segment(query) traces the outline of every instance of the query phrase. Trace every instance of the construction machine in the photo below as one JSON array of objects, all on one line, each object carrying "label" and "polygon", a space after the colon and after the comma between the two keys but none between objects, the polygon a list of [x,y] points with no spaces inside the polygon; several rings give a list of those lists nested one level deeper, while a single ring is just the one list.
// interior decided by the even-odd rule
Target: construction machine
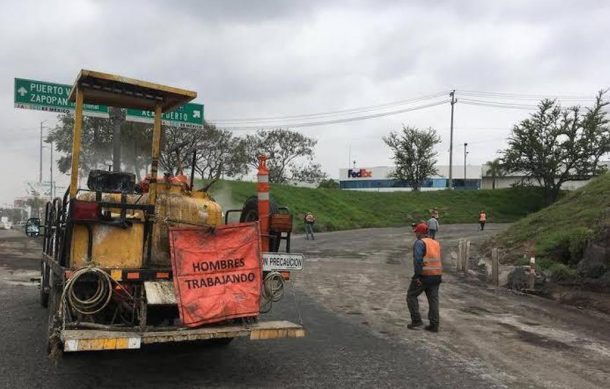
[{"label": "construction machine", "polygon": [[[236,337],[246,336],[253,340],[305,336],[303,325],[284,321],[264,321],[259,317],[283,296],[284,281],[290,278],[290,271],[302,267],[302,258],[298,254],[276,253],[283,239],[288,251],[293,218],[288,209],[270,205],[265,157],[260,158],[257,199],[247,201],[240,213],[240,222],[229,223],[228,210],[224,221],[222,207],[203,189],[194,188],[193,178],[177,177],[157,178],[161,144],[161,115],[183,105],[196,97],[196,92],[89,70],[83,70],[78,74],[69,98],[75,105],[70,184],[63,198],[56,198],[45,206],[45,227],[41,268],[40,303],[48,309],[48,348],[51,353],[96,350],[134,349],[146,344],[188,341],[203,341],[226,344]],[[78,182],[82,172],[79,166],[84,104],[96,104],[154,112],[150,173],[145,185],[136,185],[134,173],[95,170],[89,171],[85,187]]]}]

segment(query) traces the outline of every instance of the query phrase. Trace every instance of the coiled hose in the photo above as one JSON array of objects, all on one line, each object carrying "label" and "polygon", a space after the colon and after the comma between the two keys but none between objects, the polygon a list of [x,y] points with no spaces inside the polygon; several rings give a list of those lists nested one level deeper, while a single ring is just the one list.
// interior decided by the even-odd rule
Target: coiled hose
[{"label": "coiled hose", "polygon": [[283,296],[284,292],[284,284],[285,284],[283,276],[278,272],[275,271],[268,273],[263,282],[260,310],[261,313],[266,313],[270,311],[272,307],[272,303],[280,301]]},{"label": "coiled hose", "polygon": [[[66,283],[63,294],[64,300],[73,310],[84,315],[92,315],[97,313],[104,309],[109,303],[112,297],[112,280],[109,274],[98,268],[92,267],[87,267],[75,271],[70,279]],[[78,280],[82,277],[91,275],[98,279],[95,292],[89,297],[83,298],[79,297],[75,289]]]}]

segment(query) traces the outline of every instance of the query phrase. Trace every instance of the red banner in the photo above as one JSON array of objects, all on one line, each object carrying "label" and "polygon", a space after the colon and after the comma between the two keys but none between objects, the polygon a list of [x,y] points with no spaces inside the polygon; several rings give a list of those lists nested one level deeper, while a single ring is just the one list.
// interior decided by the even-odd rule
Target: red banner
[{"label": "red banner", "polygon": [[174,284],[180,317],[185,326],[194,327],[204,324],[222,321],[233,318],[258,316],[259,311],[261,284],[261,255],[258,223],[244,223],[219,226],[212,232],[189,228],[180,228],[170,229],[169,233]]}]

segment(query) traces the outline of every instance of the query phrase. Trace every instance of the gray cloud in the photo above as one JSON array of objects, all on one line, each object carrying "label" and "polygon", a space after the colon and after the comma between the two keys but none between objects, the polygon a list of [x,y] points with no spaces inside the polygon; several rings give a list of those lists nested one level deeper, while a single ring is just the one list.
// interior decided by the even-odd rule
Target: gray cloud
[{"label": "gray cloud", "polygon": [[[0,140],[5,148],[2,158],[2,172],[8,183],[0,188],[0,203],[23,191],[22,181],[37,179],[38,153],[37,136],[40,120],[54,125],[54,114],[13,109],[13,77],[21,77],[71,83],[80,68],[95,69],[197,90],[209,118],[268,116],[319,112],[394,101],[454,88],[525,93],[590,94],[610,85],[608,66],[610,55],[604,40],[609,34],[610,3],[603,1],[418,1],[179,1],[7,1],[0,16],[0,99]],[[404,124],[438,128],[445,142],[439,148],[441,164],[447,162],[449,105],[374,120],[300,129],[318,140],[317,156],[331,177],[347,163],[350,144],[353,158],[364,165],[390,164],[389,154],[380,137]],[[469,161],[479,164],[493,157],[513,123],[525,117],[528,111],[498,110],[457,104],[455,143],[473,142]]]}]

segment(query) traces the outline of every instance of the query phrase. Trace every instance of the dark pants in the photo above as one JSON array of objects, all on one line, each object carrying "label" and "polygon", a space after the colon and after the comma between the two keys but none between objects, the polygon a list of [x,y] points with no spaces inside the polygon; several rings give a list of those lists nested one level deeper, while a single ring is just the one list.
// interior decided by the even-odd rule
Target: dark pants
[{"label": "dark pants", "polygon": [[435,237],[437,230],[430,229],[428,232],[429,237],[433,239],[435,239]]},{"label": "dark pants", "polygon": [[313,230],[313,223],[305,223],[305,225],[306,239],[309,240],[309,235],[311,235],[311,239],[314,240],[315,240]]},{"label": "dark pants", "polygon": [[484,230],[485,224],[487,222],[483,221],[480,221],[480,224],[481,230]]},{"label": "dark pants", "polygon": [[439,290],[440,282],[426,282],[426,280],[422,281],[420,285],[414,280],[412,280],[407,293],[407,298],[406,298],[411,317],[411,321],[414,323],[418,323],[422,321],[419,309],[418,296],[425,291],[429,306],[428,317],[430,325],[438,327],[440,319],[439,314]]}]

